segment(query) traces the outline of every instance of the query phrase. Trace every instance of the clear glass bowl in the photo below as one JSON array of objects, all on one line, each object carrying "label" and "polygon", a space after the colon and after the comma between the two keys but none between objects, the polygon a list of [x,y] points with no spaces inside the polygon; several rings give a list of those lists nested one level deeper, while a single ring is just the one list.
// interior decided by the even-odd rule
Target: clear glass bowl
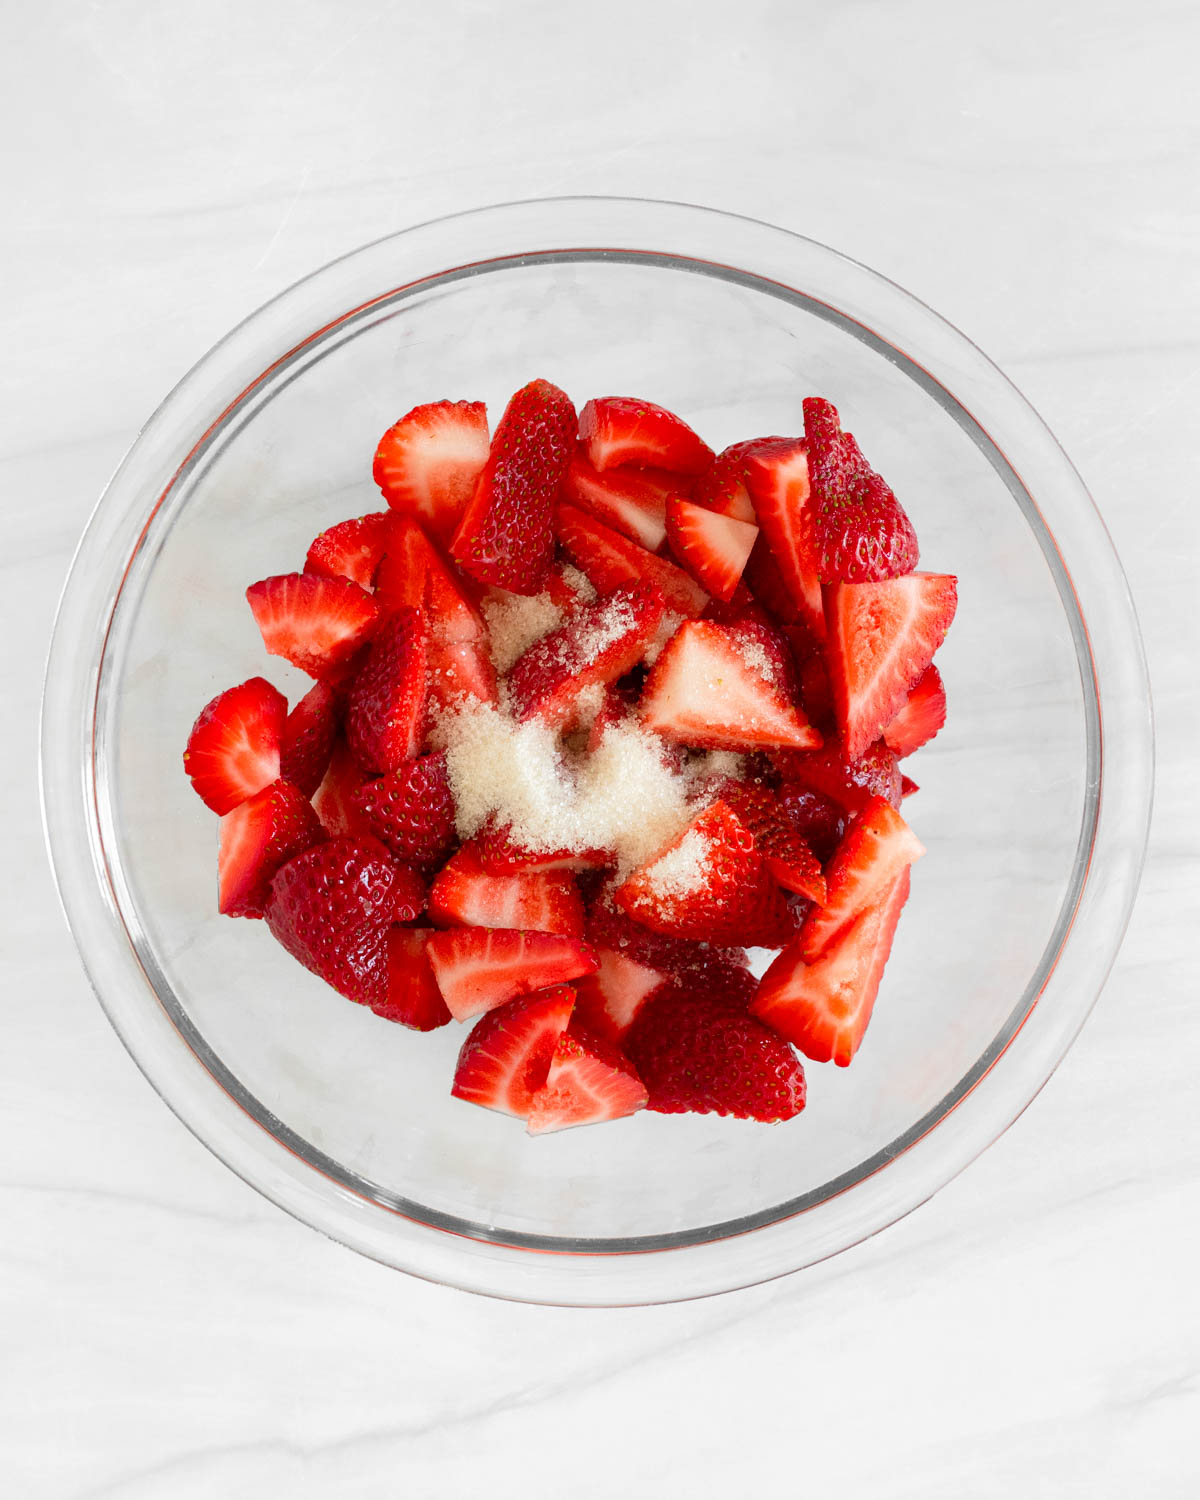
[{"label": "clear glass bowl", "polygon": [[[952,1177],[1013,1120],[1054,1069],[1094,1003],[1123,934],[1142,862],[1153,780],[1149,693],[1134,611],[1115,553],[1079,477],[1033,409],[965,337],[892,283],[820,245],[761,223],[682,205],[614,199],[557,199],[490,208],[423,225],[367,246],[315,273],[248,318],[203,359],[154,413],[96,508],[67,581],[47,672],[42,738],[44,818],[64,907],[94,987],[124,1043],[166,1103],[222,1160],[276,1203],[333,1238],[402,1270],[474,1290],[540,1302],[637,1304],[713,1293],[792,1271],[841,1250],[902,1216]],[[686,415],[716,448],[752,433],[799,430],[802,394],[828,395],[912,514],[926,567],[959,574],[960,614],[939,659],[951,704],[947,729],[907,766],[922,788],[906,809],[926,846],[867,1041],[850,1070],[811,1065],[808,1110],[786,1126],[654,1115],[531,1141],[517,1122],[451,1100],[447,1089],[462,1027],[420,1037],[347,1003],[292,962],[261,924],[218,917],[214,896],[216,826],[181,773],[181,750],[195,713],[220,687],[265,672],[293,698],[306,682],[263,650],[242,594],[248,581],[302,565],[307,540],[333,520],[379,508],[369,466],[377,436],[408,407],[438,397],[486,399],[494,422],[510,391],[540,375],[582,400],[593,394],[642,394]]]}]

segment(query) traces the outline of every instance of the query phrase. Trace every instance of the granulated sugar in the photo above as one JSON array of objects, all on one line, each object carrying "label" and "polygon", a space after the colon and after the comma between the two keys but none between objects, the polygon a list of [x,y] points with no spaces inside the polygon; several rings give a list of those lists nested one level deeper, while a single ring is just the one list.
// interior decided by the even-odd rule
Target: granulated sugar
[{"label": "granulated sugar", "polygon": [[700,887],[712,850],[711,841],[697,829],[690,829],[676,847],[665,854],[644,872],[643,878],[652,893],[661,898],[669,900],[684,895]]},{"label": "granulated sugar", "polygon": [[490,635],[490,654],[498,674],[506,673],[529,646],[558,627],[563,621],[563,612],[546,593],[531,596],[499,595],[483,601],[482,610]]},{"label": "granulated sugar", "polygon": [[736,650],[745,664],[770,684],[774,684],[777,676],[777,665],[772,659],[760,641],[739,632],[734,638]]},{"label": "granulated sugar", "polygon": [[593,603],[597,597],[597,592],[590,580],[583,572],[570,564],[563,564],[560,571],[562,579],[569,589],[577,596],[581,603]]}]

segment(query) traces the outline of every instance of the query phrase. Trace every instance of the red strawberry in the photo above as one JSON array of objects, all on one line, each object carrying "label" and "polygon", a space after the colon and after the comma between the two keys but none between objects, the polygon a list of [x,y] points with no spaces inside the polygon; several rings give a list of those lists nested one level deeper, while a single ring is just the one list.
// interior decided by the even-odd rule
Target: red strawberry
[{"label": "red strawberry", "polygon": [[824,906],[809,913],[800,934],[800,952],[807,963],[816,960],[862,911],[876,903],[910,864],[926,852],[903,818],[881,798],[874,798],[853,818],[826,871],[827,898]]},{"label": "red strawberry", "polygon": [[426,946],[431,934],[430,930],[395,926],[387,934],[388,985],[385,999],[371,1007],[383,1018],[420,1031],[430,1031],[445,1025],[452,1019],[439,990],[426,954]]},{"label": "red strawberry", "polygon": [[814,653],[804,657],[799,666],[799,694],[808,718],[827,735],[833,732],[836,715],[832,686],[822,653]]},{"label": "red strawberry", "polygon": [[[701,992],[711,997],[721,999],[746,1011],[757,989],[757,980],[744,957],[744,950],[709,949],[702,945],[693,945],[693,956],[690,962],[678,966],[667,975],[668,988],[687,994]],[[741,961],[729,957],[731,953],[743,954]]]},{"label": "red strawberry", "polygon": [[759,533],[756,526],[705,508],[680,497],[672,497],[667,506],[666,528],[672,551],[679,562],[713,598],[727,602],[736,590]]},{"label": "red strawberry", "polygon": [[564,500],[587,511],[649,551],[656,551],[666,538],[666,506],[671,498],[686,492],[688,481],[665,470],[624,468],[611,469],[603,473],[591,466],[582,447],[574,454],[564,474],[561,493]]},{"label": "red strawberry", "polygon": [[262,916],[276,869],[326,836],[309,800],[285,780],[276,781],[227,813],[221,818],[218,863],[218,910],[225,915],[257,918]]},{"label": "red strawberry", "polygon": [[796,834],[808,844],[816,858],[824,865],[831,858],[842,838],[845,821],[844,810],[834,801],[819,792],[795,785],[785,783],[777,789],[776,795],[780,811]]},{"label": "red strawberry", "polygon": [[820,736],[768,680],[769,663],[765,669],[762,649],[732,628],[702,621],[684,621],[661,654],[647,678],[640,711],[647,728],[669,740],[702,748],[753,749],[762,746],[812,747],[820,743]]},{"label": "red strawberry", "polygon": [[509,827],[486,826],[476,841],[482,867],[490,875],[501,875],[557,871],[575,871],[604,868],[613,862],[614,856],[607,851],[599,849],[585,849],[577,850],[559,849],[540,851],[524,847],[514,841]]},{"label": "red strawberry", "polygon": [[706,607],[701,618],[723,624],[750,622],[770,625],[770,618],[766,611],[757,601],[744,583],[739,583],[728,603],[713,598]]},{"label": "red strawberry", "polygon": [[790,940],[796,925],[750,834],[727,805],[719,801],[704,809],[681,835],[651,862],[635,871],[613,893],[612,901],[642,925],[669,936],[721,943],[776,947]]},{"label": "red strawberry", "polygon": [[627,1052],[648,1090],[648,1109],[660,1113],[713,1113],[772,1123],[794,1117],[804,1108],[806,1092],[803,1068],[791,1047],[744,1009],[721,998],[679,989],[665,992],[642,1010],[627,1039]]},{"label": "red strawberry", "polygon": [[577,508],[564,504],[559,507],[556,525],[563,547],[600,594],[609,593],[620,587],[646,581],[659,588],[669,610],[691,617],[699,615],[708,603],[708,596],[688,574],[671,562],[648,552]]},{"label": "red strawberry", "polygon": [[664,974],[695,974],[702,971],[706,976],[747,967],[748,960],[743,948],[735,946],[715,948],[651,931],[612,903],[607,893],[601,893],[588,910],[587,940],[597,948],[606,947]]},{"label": "red strawberry", "polygon": [[315,793],[327,771],[338,727],[338,706],[335,692],[326,684],[317,682],[289,713],[283,728],[280,752],[280,775],[310,798]]},{"label": "red strawberry", "polygon": [[443,996],[454,1018],[461,1021],[520,996],[577,978],[596,969],[596,960],[588,948],[578,940],[559,934],[464,926],[436,933],[428,940],[427,953]]},{"label": "red strawberry", "polygon": [[573,1019],[558,1039],[544,1085],[534,1095],[528,1115],[528,1132],[534,1135],[626,1117],[645,1107],[648,1093],[631,1064],[613,1044],[591,1034]]},{"label": "red strawberry", "polygon": [[370,829],[358,806],[357,795],[368,779],[343,738],[338,737],[335,741],[326,772],[312,800],[314,808],[327,833],[334,837],[353,837],[370,834]]},{"label": "red strawberry", "polygon": [[536,594],[543,588],[554,557],[553,519],[561,479],[574,447],[575,411],[566,394],[545,380],[535,380],[513,395],[496,431],[479,482],[451,542],[451,552],[471,578],[525,595]]},{"label": "red strawberry", "polygon": [[819,959],[811,964],[804,962],[801,939],[797,939],[779,954],[763,977],[750,1011],[814,1061],[834,1061],[838,1066],[847,1067],[856,1052],[868,1024],[901,909],[909,893],[910,877],[907,867],[883,893],[878,903],[865,909]]},{"label": "red strawberry", "polygon": [[204,707],[192,727],[183,756],[184,769],[198,795],[212,811],[223,815],[280,777],[280,742],[287,710],[286,699],[266,680],[258,676],[219,694]]},{"label": "red strawberry", "polygon": [[431,640],[428,647],[427,670],[430,703],[438,708],[452,708],[459,705],[467,698],[474,698],[485,703],[494,704],[498,703],[498,687],[495,670],[483,641],[448,643]]},{"label": "red strawberry", "polygon": [[847,756],[855,760],[875,740],[904,704],[906,696],[928,668],[953,619],[957,603],[957,580],[951,575],[916,573],[882,582],[837,585],[827,592],[826,605],[830,675],[833,687],[838,722]]},{"label": "red strawberry", "polygon": [[946,697],[943,683],[937,667],[931,664],[910,691],[904,704],[884,728],[883,740],[896,756],[902,758],[920,748],[935,736],[946,723]]},{"label": "red strawberry", "polygon": [[373,475],[391,508],[425,524],[440,538],[447,541],[454,531],[488,457],[489,443],[486,409],[483,403],[441,401],[416,407],[385,433],[374,456]]},{"label": "red strawberry", "polygon": [[836,408],[825,399],[812,397],[803,401],[804,421],[813,496],[804,511],[802,549],[823,583],[847,582],[852,583],[879,582],[911,572],[918,564],[918,543],[912,525],[889,486],[868,466],[851,434],[842,432]]},{"label": "red strawberry", "polygon": [[340,522],[320,534],[309,546],[304,572],[332,578],[342,577],[349,579],[368,590],[372,587],[376,572],[387,544],[391,517],[387,511]]},{"label": "red strawberry", "polygon": [[521,1118],[527,1118],[537,1091],[545,1085],[558,1040],[569,1024],[575,995],[570,987],[562,984],[497,1006],[476,1024],[461,1048],[451,1091],[457,1098]]},{"label": "red strawberry", "polygon": [[393,919],[400,872],[383,847],[372,839],[359,840],[336,838],[309,848],[276,871],[264,914],[272,934],[292,956],[350,1000],[374,1006],[386,1001],[388,980],[386,936]]},{"label": "red strawberry", "polygon": [[374,598],[389,613],[405,607],[420,608],[425,612],[432,638],[453,643],[480,640],[486,635],[483,621],[438,550],[417,523],[402,516],[393,520],[390,542],[379,566]]},{"label": "red strawberry", "polygon": [[731,622],[725,627],[764,678],[787,702],[796,703],[799,697],[797,673],[788,640],[781,630],[752,618],[743,618]]},{"label": "red strawberry", "polygon": [[405,608],[392,614],[380,629],[366,659],[350,687],[346,719],[347,743],[367,772],[387,773],[417,755],[425,731],[427,696],[426,666],[428,635],[425,619],[421,611]]},{"label": "red strawberry", "polygon": [[594,467],[602,472],[618,465],[651,465],[674,472],[690,475],[699,474],[713,461],[713,452],[682,419],[653,403],[626,396],[590,400],[582,410],[579,420],[579,437],[586,447],[589,460]]},{"label": "red strawberry", "polygon": [[407,760],[383,777],[364,783],[351,798],[371,833],[381,841],[399,861],[427,870],[439,864],[455,841],[455,806],[449,783],[445,755],[441,752]]},{"label": "red strawberry", "polygon": [[918,784],[906,775],[902,775],[901,782],[901,798],[905,799],[919,791],[920,789]]},{"label": "red strawberry", "polygon": [[475,845],[464,845],[445,865],[434,882],[429,895],[430,916],[435,924],[501,928],[519,928],[529,931],[558,933],[582,938],[584,929],[584,914],[581,896],[570,873],[561,871],[497,875],[486,873]]},{"label": "red strawberry", "polygon": [[295,573],[267,578],[251,585],[245,593],[269,654],[281,656],[314,678],[334,682],[342,679],[359,649],[373,636],[382,611],[369,593],[350,579],[324,577],[313,573]]},{"label": "red strawberry", "polygon": [[[810,500],[810,480],[805,442],[795,439],[764,448],[747,457],[745,475],[755,512],[782,584],[798,617],[820,641],[824,636],[820,581],[804,546],[804,519]],[[752,589],[771,608],[771,604],[752,573],[747,577]]]},{"label": "red strawberry", "polygon": [[747,782],[728,782],[722,786],[721,797],[753,836],[756,848],[765,860],[769,871],[780,885],[821,905],[826,899],[826,887],[820,864],[810,847],[797,832],[780,804],[777,792],[761,783]]},{"label": "red strawberry", "polygon": [[849,813],[858,812],[872,796],[881,796],[894,808],[898,808],[901,800],[901,774],[896,756],[881,739],[871,744],[860,758],[854,761],[847,761],[837,735],[831,735],[820,750],[799,753],[791,751],[777,752],[772,758],[785,783],[821,793]]},{"label": "red strawberry", "polygon": [[404,924],[416,922],[426,909],[426,886],[419,873],[408,865],[397,865],[397,880],[394,888],[395,900],[393,908],[393,922]]},{"label": "red strawberry", "polygon": [[776,561],[764,531],[761,530],[744,572],[744,580],[754,599],[780,624],[795,625],[802,620],[802,604],[796,600]]},{"label": "red strawberry", "polygon": [[617,1043],[622,1041],[640,1010],[668,981],[668,975],[611,948],[598,947],[594,950],[598,965],[596,972],[576,980],[576,1014],[589,1031]]},{"label": "red strawberry", "polygon": [[696,482],[694,496],[696,503],[719,513],[757,526],[758,522],[745,480],[747,460],[757,451],[772,452],[776,444],[785,444],[791,441],[778,436],[737,442],[723,450]]}]

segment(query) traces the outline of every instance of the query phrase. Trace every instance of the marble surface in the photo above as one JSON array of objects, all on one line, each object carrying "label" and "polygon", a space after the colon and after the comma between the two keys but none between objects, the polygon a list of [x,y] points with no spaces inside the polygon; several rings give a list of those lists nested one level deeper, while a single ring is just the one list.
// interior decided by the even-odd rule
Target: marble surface
[{"label": "marble surface", "polygon": [[[1186,1497],[1200,1492],[1200,1308],[1196,1288],[1200,1140],[1195,1121],[1200,976],[1190,938],[1200,886],[1194,573],[1200,549],[1194,431],[1200,388],[1200,113],[1194,83],[1200,10],[1168,0],[959,5],[946,0],[790,6],[758,0],[680,8],[619,1],[588,11],[531,0],[462,0],[446,5],[211,0],[166,6],[46,2],[2,10],[0,157],[8,212],[0,224],[0,445],[4,837],[0,845],[0,1491],[16,1500],[121,1500],[571,1494],[742,1495],[762,1486],[849,1497]],[[54,604],[74,542],[103,483],[158,398],[227,327],[310,267],[390,229],[479,203],[570,190],[689,199],[766,218],[839,246],[935,304],[994,356],[1042,411],[1085,475],[1123,556],[1141,612],[1159,714],[1159,793],[1149,865],[1124,950],[1091,1022],[1044,1093],[981,1161],[903,1223],[828,1264],[762,1288],[687,1306],[588,1313],[510,1306],[409,1280],[320,1239],[241,1184],[175,1121],[132,1065],[90,994],[57,907],[41,842],[35,786],[37,697]]]}]

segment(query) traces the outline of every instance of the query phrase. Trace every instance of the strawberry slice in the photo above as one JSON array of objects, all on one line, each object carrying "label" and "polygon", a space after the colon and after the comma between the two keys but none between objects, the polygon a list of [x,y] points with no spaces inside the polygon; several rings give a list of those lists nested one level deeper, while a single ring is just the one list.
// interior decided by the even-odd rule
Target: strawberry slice
[{"label": "strawberry slice", "polygon": [[720,514],[758,526],[758,521],[746,482],[746,467],[749,458],[757,452],[771,453],[777,450],[777,445],[786,445],[795,441],[777,436],[736,442],[722,451],[696,481],[693,497],[697,503]]},{"label": "strawberry slice", "polygon": [[[746,456],[745,481],[780,580],[798,619],[808,627],[819,642],[825,637],[820,581],[804,546],[804,519],[810,500],[810,480],[806,446],[802,440],[782,440]],[[751,589],[770,606],[770,600],[751,574]]]},{"label": "strawberry slice", "polygon": [[373,476],[392,509],[427,525],[440,539],[449,541],[474,491],[475,485],[489,455],[489,439],[485,404],[478,402],[451,402],[446,400],[415,407],[385,433],[374,455]]},{"label": "strawberry slice", "polygon": [[877,902],[908,866],[926,852],[903,818],[883,798],[873,798],[852,820],[826,871],[827,898],[824,906],[810,911],[799,935],[799,951],[806,962],[815,961],[861,912]]},{"label": "strawberry slice", "polygon": [[366,589],[346,578],[328,578],[313,573],[295,573],[267,578],[251,585],[245,593],[268,653],[282,657],[315,678],[336,683],[344,678],[354,656],[376,631],[382,611]]},{"label": "strawberry slice", "polygon": [[388,983],[386,997],[371,1007],[381,1017],[419,1031],[430,1031],[445,1025],[452,1019],[439,990],[426,951],[426,945],[432,934],[429,929],[391,927],[387,937]]},{"label": "strawberry slice", "polygon": [[901,709],[908,694],[928,668],[953,619],[957,604],[957,580],[951,575],[916,573],[882,582],[835,585],[827,594],[828,661],[838,721],[847,757],[857,760]]},{"label": "strawberry slice", "polygon": [[667,504],[666,529],[672,551],[679,562],[714,599],[728,602],[736,590],[759,533],[757,526],[703,507],[680,497],[672,497]]},{"label": "strawberry slice", "polygon": [[572,1013],[574,991],[562,983],[550,989],[499,1005],[476,1024],[460,1050],[451,1092],[457,1098],[521,1118],[527,1118],[537,1092],[545,1085],[558,1041],[567,1028]]},{"label": "strawberry slice", "polygon": [[464,845],[442,868],[429,892],[429,914],[436,925],[524,929],[528,931],[556,933],[581,938],[584,932],[584,913],[582,899],[571,873],[560,871],[497,875],[486,872],[475,845]]},{"label": "strawberry slice", "polygon": [[320,534],[309,547],[304,569],[308,573],[334,578],[341,577],[349,579],[368,591],[372,588],[376,572],[388,542],[391,517],[389,512],[380,512],[340,522]]},{"label": "strawberry slice", "polygon": [[910,875],[907,867],[886,889],[878,902],[860,913],[846,930],[814,963],[805,962],[799,938],[781,952],[764,975],[750,1009],[752,1014],[800,1049],[810,1059],[848,1067],[868,1025],[901,910],[909,893]]},{"label": "strawberry slice", "polygon": [[798,704],[799,694],[797,674],[787,637],[776,627],[752,618],[742,618],[731,622],[725,627],[757,670],[785,701]]},{"label": "strawberry slice", "polygon": [[427,953],[444,1000],[455,1019],[462,1021],[516,998],[594,972],[597,962],[588,948],[576,939],[558,934],[464,926],[436,933],[428,940]]},{"label": "strawberry slice", "polygon": [[335,740],[327,769],[312,799],[314,808],[327,833],[333,837],[352,837],[370,835],[371,831],[357,804],[357,795],[366,783],[367,778],[344,738],[338,736]]},{"label": "strawberry slice", "polygon": [[623,586],[645,581],[654,584],[663,596],[668,610],[690,617],[698,616],[708,603],[708,595],[687,573],[668,560],[650,553],[577,508],[564,504],[559,507],[557,521],[558,534],[565,550],[601,595]]},{"label": "strawberry slice", "polygon": [[274,873],[287,861],[325,838],[325,832],[308,799],[296,788],[283,780],[277,780],[221,817],[218,862],[218,910],[227,916],[259,918],[263,915]]},{"label": "strawberry slice", "polygon": [[494,666],[483,641],[465,641],[453,643],[430,640],[428,649],[427,668],[430,704],[439,709],[450,709],[460,705],[468,697],[490,704],[498,703],[498,685]]},{"label": "strawberry slice", "polygon": [[766,862],[768,870],[781,886],[820,905],[825,904],[826,885],[820,864],[812,850],[796,830],[780,801],[776,791],[759,782],[742,781],[722,784],[720,796],[754,837],[755,846]]},{"label": "strawberry slice", "polygon": [[666,739],[696,747],[739,750],[784,746],[807,748],[820,744],[820,736],[769,680],[771,669],[760,646],[733,628],[704,621],[684,621],[665,648],[647,678],[640,705],[644,725]]},{"label": "strawberry slice", "polygon": [[222,816],[276,780],[280,774],[280,744],[287,708],[285,697],[262,677],[256,677],[218,694],[202,709],[191,730],[183,756],[184,769],[198,795],[211,810]]},{"label": "strawberry slice", "polygon": [[649,465],[681,474],[694,475],[701,473],[713,460],[713,452],[685,422],[662,407],[637,398],[611,397],[590,400],[579,415],[579,438],[586,447],[589,462],[601,472],[620,465]]},{"label": "strawberry slice", "polygon": [[513,716],[521,722],[535,717],[552,726],[564,726],[574,719],[580,694],[616,680],[640,660],[658,628],[664,613],[663,597],[651,582],[620,587],[578,610],[564,624],[530,645],[508,673],[508,692]]},{"label": "strawberry slice", "polygon": [[884,728],[883,738],[889,749],[899,758],[905,757],[920,748],[935,736],[944,726],[946,718],[946,695],[941,676],[936,666],[931,664],[910,691],[904,704]]},{"label": "strawberry slice", "polygon": [[607,525],[653,553],[661,546],[666,536],[666,512],[669,500],[687,492],[688,480],[664,470],[624,468],[611,469],[602,473],[589,463],[584,449],[579,447],[564,472],[561,494],[564,500],[596,516]]},{"label": "strawberry slice", "polygon": [[659,1113],[711,1113],[772,1123],[792,1118],[805,1107],[806,1089],[803,1067],[789,1045],[743,1008],[700,990],[672,989],[645,1006],[628,1035],[626,1051],[649,1091],[647,1109]]},{"label": "strawberry slice", "polygon": [[423,612],[405,607],[386,619],[350,687],[346,719],[347,742],[366,772],[387,773],[417,755],[425,730],[427,698],[426,668],[428,633]]},{"label": "strawberry slice", "polygon": [[811,396],[802,402],[812,490],[812,497],[803,515],[801,548],[824,584],[879,582],[911,572],[918,565],[918,543],[911,522],[888,485],[868,466],[851,434],[842,432],[837,410],[829,401]]},{"label": "strawberry slice", "polygon": [[591,1034],[573,1019],[559,1037],[549,1065],[546,1081],[533,1097],[528,1114],[527,1132],[534,1135],[626,1117],[645,1107],[648,1093],[630,1062],[612,1043]]},{"label": "strawberry slice", "polygon": [[718,801],[705,808],[673,843],[647,864],[632,873],[612,894],[612,901],[636,921],[656,932],[693,941],[778,947],[793,936],[796,924],[749,831],[725,803]]},{"label": "strawberry slice", "polygon": [[566,393],[545,380],[535,380],[518,391],[511,399],[497,429],[472,499],[454,534],[449,550],[469,575],[482,583],[498,585],[522,595],[536,594],[544,587],[554,555],[553,519],[561,479],[574,449],[575,411]]},{"label": "strawberry slice", "polygon": [[577,872],[581,870],[605,868],[615,860],[609,851],[594,848],[574,850],[566,849],[534,850],[521,845],[513,839],[510,826],[497,827],[490,823],[483,828],[476,842],[483,870],[492,875],[561,871]]},{"label": "strawberry slice", "polygon": [[455,840],[455,807],[448,777],[445,753],[439,752],[404,761],[395,770],[375,780],[366,781],[350,796],[366,827],[402,862],[427,870],[440,864]]},{"label": "strawberry slice", "polygon": [[596,972],[576,980],[576,1015],[591,1033],[618,1044],[622,1042],[642,1007],[669,982],[669,974],[642,963],[615,949],[597,946],[594,950],[598,965]]},{"label": "strawberry slice", "polygon": [[310,798],[315,793],[327,771],[337,733],[339,718],[337,696],[329,685],[317,682],[291,711],[283,727],[280,750],[280,775]]},{"label": "strawberry slice", "polygon": [[481,640],[486,633],[482,618],[466,595],[439,551],[416,522],[404,517],[395,517],[389,542],[378,569],[375,597],[382,609],[390,613],[405,607],[420,608],[425,612],[433,640],[456,643]]},{"label": "strawberry slice", "polygon": [[840,739],[834,733],[819,750],[805,752],[779,751],[773,754],[772,759],[785,784],[820,793],[834,802],[846,813],[858,812],[872,796],[881,796],[894,808],[898,808],[901,800],[901,774],[896,756],[882,739],[874,741],[857,760],[847,760]]}]

